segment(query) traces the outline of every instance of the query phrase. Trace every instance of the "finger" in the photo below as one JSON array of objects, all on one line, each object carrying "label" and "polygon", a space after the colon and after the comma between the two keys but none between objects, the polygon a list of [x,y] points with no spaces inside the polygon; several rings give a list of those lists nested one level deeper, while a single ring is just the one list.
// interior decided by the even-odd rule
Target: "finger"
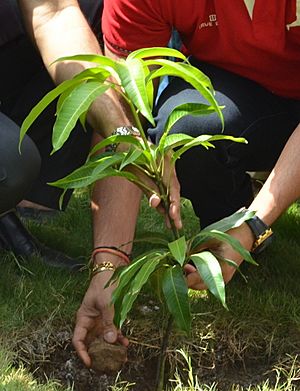
[{"label": "finger", "polygon": [[187,275],[187,283],[189,288],[197,290],[206,290],[207,288],[200,276],[198,272],[194,272]]},{"label": "finger", "polygon": [[176,173],[175,168],[174,167],[171,177],[170,186],[170,207],[169,212],[170,216],[173,220],[176,227],[176,228],[180,229],[182,228],[182,224],[180,212],[181,201],[180,200],[180,186]]},{"label": "finger", "polygon": [[160,197],[156,194],[152,194],[149,199],[149,205],[153,208],[157,208],[159,205],[161,201]]},{"label": "finger", "polygon": [[184,266],[184,270],[187,275],[191,273],[193,273],[197,271],[197,269],[191,264],[188,263]]},{"label": "finger", "polygon": [[179,200],[177,201],[173,201],[170,206],[169,213],[170,216],[174,222],[175,225],[177,229],[181,229],[182,227],[182,223],[180,211],[180,202]]},{"label": "finger", "polygon": [[90,358],[88,354],[86,346],[84,342],[87,335],[87,329],[77,324],[75,328],[72,340],[73,345],[78,355],[83,362],[86,367],[90,368],[92,363]]},{"label": "finger", "polygon": [[123,346],[128,347],[129,345],[129,341],[122,333],[118,333],[118,339],[117,337],[118,342],[122,344]]},{"label": "finger", "polygon": [[114,313],[113,307],[109,306],[102,309],[102,313],[103,333],[103,337],[106,342],[111,343],[115,343],[117,339],[118,335],[117,329],[116,328],[113,323]]}]

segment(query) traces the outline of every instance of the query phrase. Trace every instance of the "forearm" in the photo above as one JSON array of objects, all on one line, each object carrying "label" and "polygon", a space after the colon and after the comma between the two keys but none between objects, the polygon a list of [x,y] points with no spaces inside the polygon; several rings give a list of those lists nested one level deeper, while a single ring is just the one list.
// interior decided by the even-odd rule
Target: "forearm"
[{"label": "forearm", "polygon": [[[130,254],[135,231],[136,222],[139,210],[141,191],[134,185],[125,179],[113,177],[97,182],[93,191],[92,211],[93,215],[94,235],[94,247],[103,246],[114,246]],[[99,252],[94,259],[98,263],[108,260],[117,266],[124,263],[121,258],[112,254]]]},{"label": "forearm", "polygon": [[[46,68],[56,84],[71,78],[75,75],[87,68],[94,66],[93,63],[73,61],[61,62],[54,63],[58,58],[68,56],[79,54],[102,54],[99,44],[83,15],[76,0],[19,0],[27,30],[38,48]],[[88,120],[92,127],[103,136],[107,137],[116,127],[129,124],[127,111],[120,105],[118,94],[111,89],[108,92],[98,98],[91,107],[88,114]]]},{"label": "forearm", "polygon": [[53,79],[57,84],[72,77],[79,72],[91,65],[77,62],[59,63],[52,63],[57,59],[64,56],[69,56],[77,54],[102,54],[99,45],[84,16],[82,13],[76,0],[54,0],[50,1],[42,0],[19,0],[20,6],[21,7],[25,25],[34,42],[38,48],[45,65]]},{"label": "forearm", "polygon": [[263,220],[266,224],[271,225],[296,199],[300,197],[300,155],[299,151],[300,141],[300,123],[288,141],[279,158],[275,166],[261,190],[249,208],[257,212],[257,216]]}]

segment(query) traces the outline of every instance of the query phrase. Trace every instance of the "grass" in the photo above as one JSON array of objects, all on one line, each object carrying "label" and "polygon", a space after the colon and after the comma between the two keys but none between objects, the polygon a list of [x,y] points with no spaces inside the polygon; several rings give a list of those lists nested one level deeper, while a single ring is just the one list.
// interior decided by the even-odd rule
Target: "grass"
[{"label": "grass", "polygon": [[[259,266],[243,265],[243,272],[247,279],[247,284],[238,274],[227,287],[227,300],[230,311],[226,311],[207,293],[191,292],[193,304],[193,332],[189,340],[173,332],[168,356],[173,380],[170,384],[170,390],[177,391],[228,391],[292,391],[300,389],[300,285],[296,279],[300,274],[300,244],[299,240],[300,204],[295,203],[275,225],[276,239],[258,260]],[[62,376],[63,386],[48,380],[46,376],[55,376],[56,372],[52,369],[58,353],[63,357],[61,363],[66,363],[70,357],[75,363],[75,354],[71,348],[70,341],[75,314],[88,283],[88,271],[77,274],[69,274],[41,265],[37,258],[26,264],[17,262],[12,255],[1,253],[0,291],[0,391],[47,391],[66,390],[69,384]],[[157,320],[162,316],[150,291],[145,290],[125,325],[126,333],[131,340],[132,350],[127,368],[117,379],[109,379],[107,389],[113,391],[141,390],[141,379],[134,376],[144,370],[143,359],[147,359],[145,366],[148,370],[149,360],[155,360],[158,349],[158,339]],[[86,193],[75,194],[67,211],[46,224],[28,223],[30,230],[42,241],[73,256],[83,255],[88,259],[92,248],[91,235],[91,221]],[[164,223],[161,217],[149,209],[145,201],[142,207],[137,229],[137,236],[164,229]],[[184,201],[183,206],[183,216],[187,234],[199,230],[199,221],[194,217],[189,201]],[[191,361],[187,361],[177,350],[184,346],[188,350]],[[136,254],[146,249],[146,244],[136,243],[135,249]],[[84,372],[83,367],[73,375],[79,379]],[[95,386],[91,391],[98,390],[100,386]]]}]

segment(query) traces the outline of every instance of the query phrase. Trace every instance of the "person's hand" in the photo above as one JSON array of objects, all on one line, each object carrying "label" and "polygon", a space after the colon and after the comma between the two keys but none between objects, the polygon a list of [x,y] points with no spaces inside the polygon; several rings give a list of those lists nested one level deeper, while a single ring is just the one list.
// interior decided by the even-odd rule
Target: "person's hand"
[{"label": "person's hand", "polygon": [[[209,250],[218,258],[220,258],[220,264],[222,271],[223,278],[225,283],[228,283],[232,278],[236,271],[236,267],[230,265],[226,262],[221,260],[224,258],[235,262],[238,267],[243,261],[242,256],[237,252],[227,243],[216,240],[211,240],[197,250]],[[253,234],[246,223],[244,223],[237,228],[232,229],[227,232],[230,235],[239,240],[242,245],[245,249],[250,250],[252,247],[254,240]],[[203,290],[208,289],[194,266],[190,264],[186,264],[184,268],[186,275],[188,287],[195,290]]]},{"label": "person's hand", "polygon": [[[163,180],[166,188],[169,188],[169,200],[170,204],[169,211],[165,211],[161,203],[161,197],[157,194],[152,194],[149,198],[149,204],[152,208],[156,208],[159,212],[166,215],[166,222],[168,227],[170,227],[170,218],[173,220],[174,224],[177,229],[182,229],[182,224],[180,210],[180,185],[176,173],[175,166],[170,163],[171,156],[166,154],[164,164],[164,173]],[[165,213],[168,212],[168,215]]]},{"label": "person's hand", "polygon": [[77,313],[76,319],[76,323],[72,341],[75,348],[80,358],[87,367],[91,367],[91,359],[88,353],[88,347],[91,341],[97,337],[102,337],[106,342],[113,343],[117,341],[126,347],[128,346],[129,342],[113,324],[114,310],[111,304],[111,296],[115,286],[111,285],[105,288],[106,283],[112,276],[112,271],[106,271],[97,274],[93,277],[87,290],[81,305]]},{"label": "person's hand", "polygon": [[154,190],[151,192],[150,190],[146,191],[142,186],[141,188],[148,198],[150,207],[154,208],[161,214],[165,215],[167,225],[170,229],[170,220],[171,218],[174,224],[177,229],[182,229],[182,223],[180,211],[180,185],[177,177],[175,168],[173,163],[171,165],[171,158],[170,154],[167,154],[164,159],[164,168],[163,183],[166,189],[169,189],[169,200],[170,206],[167,212],[162,204],[162,200],[160,195],[160,191],[157,187],[153,180],[135,166],[128,166],[126,169],[138,177],[142,183],[144,183],[148,188]]}]

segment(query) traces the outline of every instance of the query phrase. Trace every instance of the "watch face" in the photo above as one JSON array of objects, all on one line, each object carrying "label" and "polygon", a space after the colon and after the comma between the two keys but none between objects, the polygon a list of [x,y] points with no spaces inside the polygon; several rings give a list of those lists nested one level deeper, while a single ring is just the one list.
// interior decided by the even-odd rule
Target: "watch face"
[{"label": "watch face", "polygon": [[115,135],[129,135],[140,136],[140,133],[138,129],[132,126],[124,126],[116,129],[112,134]]}]

